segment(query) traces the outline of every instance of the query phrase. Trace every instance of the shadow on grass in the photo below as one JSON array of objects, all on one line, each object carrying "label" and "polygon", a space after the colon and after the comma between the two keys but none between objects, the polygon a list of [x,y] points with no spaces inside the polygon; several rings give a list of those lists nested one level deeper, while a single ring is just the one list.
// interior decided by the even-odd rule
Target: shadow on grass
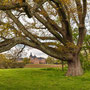
[{"label": "shadow on grass", "polygon": [[50,71],[54,71],[58,69],[54,68],[42,68],[41,70]]},{"label": "shadow on grass", "polygon": [[50,73],[51,72],[55,74],[51,75],[51,74],[49,75],[53,77],[54,75],[60,78],[61,77],[65,77],[66,76],[67,68],[63,69],[65,70],[63,72],[61,68],[43,68],[39,70],[45,71]]},{"label": "shadow on grass", "polygon": [[60,71],[64,72],[68,69],[66,68],[65,67],[63,71],[61,68],[60,68],[42,68],[39,70],[51,71]]}]

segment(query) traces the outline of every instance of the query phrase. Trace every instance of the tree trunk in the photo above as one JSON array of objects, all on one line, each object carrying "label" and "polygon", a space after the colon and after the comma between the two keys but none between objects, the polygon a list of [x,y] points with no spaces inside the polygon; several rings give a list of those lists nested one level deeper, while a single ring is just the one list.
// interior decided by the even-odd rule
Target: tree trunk
[{"label": "tree trunk", "polygon": [[64,63],[62,59],[62,71],[64,71]]},{"label": "tree trunk", "polygon": [[68,61],[68,70],[66,74],[66,76],[78,76],[83,75],[83,69],[82,69],[80,60],[78,55],[76,55],[74,56],[72,61]]}]

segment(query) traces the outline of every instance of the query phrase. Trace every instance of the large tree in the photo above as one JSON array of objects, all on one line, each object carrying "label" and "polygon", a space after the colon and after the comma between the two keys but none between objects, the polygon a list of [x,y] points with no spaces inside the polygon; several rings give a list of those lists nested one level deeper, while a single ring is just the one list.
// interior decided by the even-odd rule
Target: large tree
[{"label": "large tree", "polygon": [[[0,10],[2,10],[0,13],[0,14],[4,13],[4,14],[0,16],[1,20],[0,21],[0,35],[1,40],[0,45],[0,52],[3,52],[8,50],[18,44],[22,44],[27,45],[31,47],[36,48],[53,57],[62,60],[67,61],[68,65],[68,70],[66,74],[68,76],[75,76],[82,75],[83,73],[83,72],[80,61],[79,56],[80,51],[82,47],[84,38],[86,33],[85,19],[87,12],[87,6],[89,9],[89,0],[32,0],[34,1],[30,0],[3,0],[0,5]],[[72,31],[73,33],[76,27],[78,30],[78,34],[77,43],[74,41]]]}]

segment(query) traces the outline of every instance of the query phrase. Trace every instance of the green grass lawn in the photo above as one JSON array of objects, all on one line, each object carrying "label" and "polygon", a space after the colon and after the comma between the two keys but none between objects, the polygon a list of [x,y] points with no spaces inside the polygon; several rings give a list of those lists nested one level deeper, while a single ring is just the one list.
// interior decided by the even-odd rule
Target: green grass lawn
[{"label": "green grass lawn", "polygon": [[35,68],[24,68],[22,69],[0,69],[0,90],[90,90],[90,71],[86,72],[83,76],[73,77],[68,77],[64,76],[65,72],[63,72],[58,69],[51,69]]}]

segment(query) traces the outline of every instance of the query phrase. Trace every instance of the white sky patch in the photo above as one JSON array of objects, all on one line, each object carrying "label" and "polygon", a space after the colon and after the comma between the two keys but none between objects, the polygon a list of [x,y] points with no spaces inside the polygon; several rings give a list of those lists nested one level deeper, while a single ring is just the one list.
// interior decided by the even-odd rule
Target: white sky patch
[{"label": "white sky patch", "polygon": [[48,56],[48,55],[39,50],[32,48],[26,47],[25,50],[26,53],[27,51],[27,55],[22,57],[29,57],[30,55],[31,52],[33,54],[31,55],[36,55],[38,57],[42,57],[47,58]]}]

